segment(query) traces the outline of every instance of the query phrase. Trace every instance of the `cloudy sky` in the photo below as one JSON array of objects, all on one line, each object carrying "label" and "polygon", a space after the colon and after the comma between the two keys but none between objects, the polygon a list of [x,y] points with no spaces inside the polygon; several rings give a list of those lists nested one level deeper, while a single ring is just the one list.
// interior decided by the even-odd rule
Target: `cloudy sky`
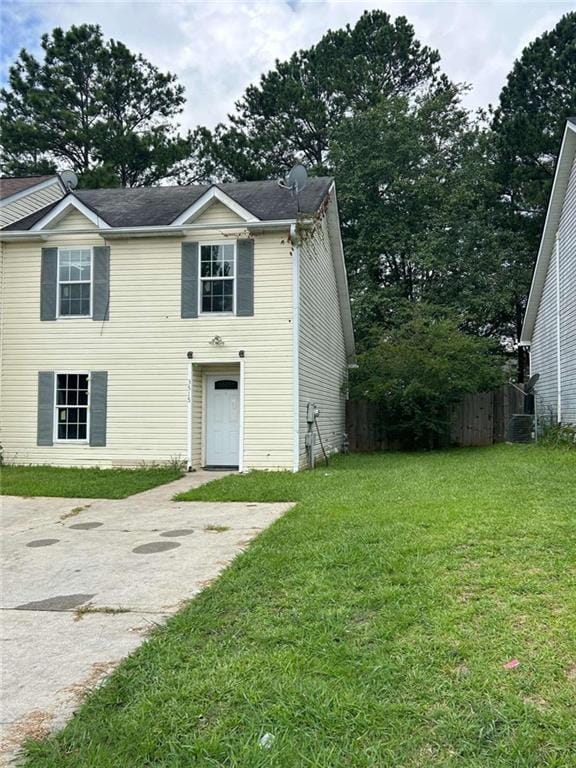
[{"label": "cloudy sky", "polygon": [[386,2],[369,2],[365,0],[191,0],[93,1],[73,0],[68,2],[1,0],[1,79],[5,80],[8,68],[22,47],[37,53],[41,34],[55,27],[87,22],[100,24],[105,35],[122,41],[161,68],[175,72],[185,86],[188,101],[181,123],[187,127],[203,124],[210,126],[224,119],[246,86],[274,64],[275,59],[286,59],[294,50],[314,44],[327,29],[354,23],[365,9],[381,8],[393,16],[405,15],[413,25],[420,41],[438,49],[442,57],[444,70],[453,80],[469,82],[473,87],[467,101],[471,107],[485,106],[496,101],[507,73],[525,45],[544,31],[554,26],[563,13],[574,9],[575,2],[533,0],[489,2],[458,0],[430,0]]}]

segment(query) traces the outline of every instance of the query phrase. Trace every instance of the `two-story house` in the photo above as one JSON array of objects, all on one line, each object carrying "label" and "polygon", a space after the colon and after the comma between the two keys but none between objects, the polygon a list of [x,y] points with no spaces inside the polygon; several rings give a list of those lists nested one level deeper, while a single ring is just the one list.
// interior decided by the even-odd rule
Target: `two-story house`
[{"label": "two-story house", "polygon": [[[4,226],[0,233],[3,244],[1,438],[5,456],[13,462],[64,465],[130,466],[180,457],[191,467],[227,467],[296,470],[306,465],[309,433],[315,434],[314,453],[319,454],[318,427],[326,451],[339,450],[343,443],[347,369],[354,360],[354,341],[334,182],[328,178],[315,178],[297,197],[273,181],[216,185],[125,189],[75,190]],[[310,403],[318,407],[317,429],[311,418]]]}]

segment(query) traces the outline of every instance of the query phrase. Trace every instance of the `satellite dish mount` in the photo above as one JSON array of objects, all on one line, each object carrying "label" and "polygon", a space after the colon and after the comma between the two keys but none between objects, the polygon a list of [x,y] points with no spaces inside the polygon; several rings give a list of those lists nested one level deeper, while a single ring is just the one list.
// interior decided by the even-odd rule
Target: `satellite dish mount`
[{"label": "satellite dish mount", "polygon": [[306,186],[308,181],[308,175],[305,167],[301,164],[296,164],[289,172],[284,181],[278,181],[279,186],[290,191],[296,197],[298,213],[300,211],[300,200],[299,196]]},{"label": "satellite dish mount", "polygon": [[71,170],[64,170],[60,175],[60,179],[62,183],[68,192],[72,191],[77,187],[78,183],[78,178],[75,172]]}]

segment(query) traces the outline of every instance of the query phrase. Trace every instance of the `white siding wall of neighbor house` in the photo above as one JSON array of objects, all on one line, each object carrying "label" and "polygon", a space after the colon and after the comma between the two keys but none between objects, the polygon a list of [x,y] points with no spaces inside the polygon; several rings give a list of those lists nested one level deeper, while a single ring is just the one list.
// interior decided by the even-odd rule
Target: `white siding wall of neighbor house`
[{"label": "white siding wall of neighbor house", "polygon": [[[201,463],[202,361],[218,361],[239,370],[239,350],[245,350],[244,439],[244,467],[293,468],[293,401],[292,262],[287,230],[255,235],[254,264],[255,293],[253,317],[222,317],[206,315],[195,319],[181,319],[181,237],[104,239],[96,233],[52,235],[44,242],[16,242],[5,245],[5,302],[3,344],[3,433],[1,439],[7,458],[22,463],[116,466],[167,460],[174,456],[187,457],[187,351],[194,352],[193,407],[193,445],[194,467]],[[36,445],[37,409],[37,371],[108,371],[107,447],[59,444],[45,447]],[[100,323],[87,318],[40,322],[40,270],[42,246],[93,246],[110,245],[110,319]],[[196,231],[185,239],[207,242],[247,237],[241,225],[238,229]],[[90,223],[74,212],[56,225],[89,228]],[[209,208],[196,223],[212,224]],[[223,347],[209,344],[217,334],[225,341]],[[227,220],[236,222],[234,213]]]},{"label": "white siding wall of neighbor house", "polygon": [[561,328],[560,339],[561,361],[561,417],[563,422],[576,424],[576,160],[572,167],[571,174],[559,227],[560,269],[560,288]]},{"label": "white siding wall of neighbor house", "polygon": [[555,421],[557,417],[557,306],[557,254],[555,249],[548,266],[546,277],[532,338],[530,365],[532,374],[538,373],[540,377],[536,390],[538,414],[548,421]]},{"label": "white siding wall of neighbor house", "polygon": [[557,314],[559,294],[560,320],[560,401],[561,407],[560,420],[565,423],[576,423],[576,160],[572,168],[559,225],[556,245],[548,266],[545,283],[538,310],[531,343],[531,372],[541,374],[537,387],[537,401],[539,414],[547,419],[558,421],[558,335]]},{"label": "white siding wall of neighbor house", "polygon": [[23,218],[48,205],[63,197],[63,191],[59,182],[56,179],[53,184],[36,191],[31,191],[30,194],[25,195],[12,202],[7,202],[7,204],[0,208],[0,228],[7,226],[13,222]]},{"label": "white siding wall of neighbor house", "polygon": [[[307,430],[306,411],[308,402],[316,403],[320,411],[318,422],[323,442],[328,453],[341,450],[345,424],[345,389],[347,381],[347,369],[342,322],[326,217],[323,217],[312,238],[306,238],[300,247],[299,385],[299,444],[300,466],[306,466],[305,434]],[[315,456],[320,457],[322,452],[315,430]]]}]

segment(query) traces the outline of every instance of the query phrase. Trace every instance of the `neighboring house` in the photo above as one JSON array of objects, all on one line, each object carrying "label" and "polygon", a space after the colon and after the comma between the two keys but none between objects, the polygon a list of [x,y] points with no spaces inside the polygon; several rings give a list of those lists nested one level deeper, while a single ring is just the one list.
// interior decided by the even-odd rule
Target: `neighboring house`
[{"label": "neighboring house", "polygon": [[46,206],[63,197],[66,191],[57,175],[36,176],[14,178],[0,177],[0,229]]},{"label": "neighboring house", "polygon": [[311,179],[298,200],[274,181],[201,186],[74,191],[1,230],[4,253],[2,352],[2,443],[6,457],[15,462],[66,465],[128,466],[180,457],[194,468],[205,466],[296,470],[306,465],[307,404],[315,403],[320,411],[318,425],[326,451],[339,451],[344,438],[347,368],[354,360],[354,343],[335,189],[332,179]]},{"label": "neighboring house", "polygon": [[526,312],[520,344],[530,347],[531,374],[540,374],[536,389],[537,411],[541,417],[559,423],[576,423],[576,118],[570,118],[567,123],[559,156],[550,200]]}]

